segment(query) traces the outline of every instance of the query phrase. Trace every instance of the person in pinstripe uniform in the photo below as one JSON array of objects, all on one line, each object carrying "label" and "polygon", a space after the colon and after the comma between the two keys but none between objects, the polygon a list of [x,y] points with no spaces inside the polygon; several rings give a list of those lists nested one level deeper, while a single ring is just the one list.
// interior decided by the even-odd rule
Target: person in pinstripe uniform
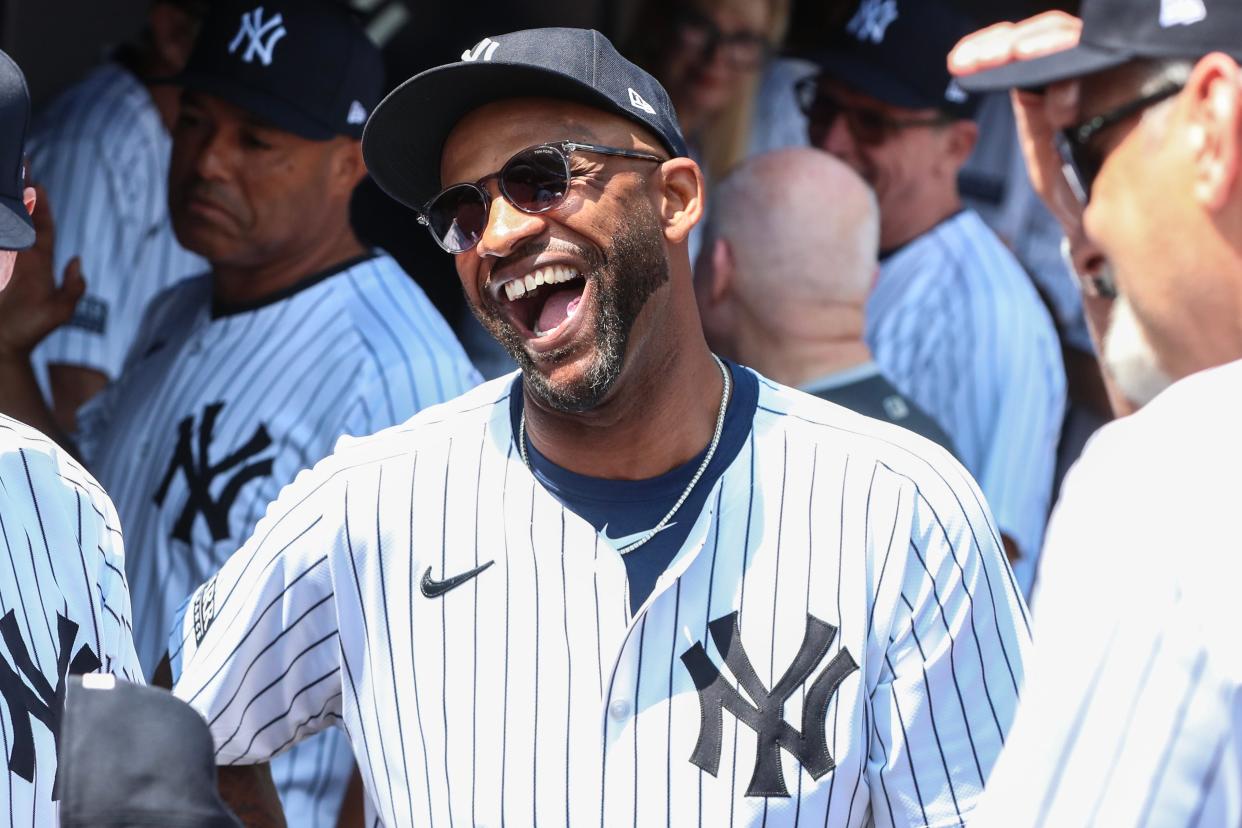
[{"label": "person in pinstripe uniform", "polygon": [[[68,453],[38,430],[0,414],[0,745],[6,770],[0,788],[0,815],[7,813],[9,825],[59,826],[57,779],[59,732],[68,673],[111,673],[139,683],[143,679],[131,635],[130,602],[124,571],[123,543],[116,511],[104,490]],[[35,208],[36,192],[25,185],[23,147],[29,116],[29,98],[22,72],[6,53],[0,51],[0,302],[12,274],[17,252],[33,245],[36,231],[29,215]],[[8,349],[11,331],[0,325],[0,349]]]},{"label": "person in pinstripe uniform", "polygon": [[[134,552],[126,563],[134,596],[136,644],[149,678],[160,661],[178,604],[246,539],[283,486],[327,454],[341,435],[364,435],[404,421],[421,408],[458,396],[479,379],[451,331],[408,275],[384,252],[363,248],[348,223],[351,191],[364,174],[359,138],[366,115],[383,89],[380,55],[359,26],[334,3],[266,2],[261,6],[220,0],[208,14],[180,84],[185,86],[174,137],[169,184],[171,218],[180,240],[212,262],[212,274],[183,281],[153,300],[122,375],[79,412],[78,448],[116,500]],[[334,826],[351,765],[347,744],[334,732],[301,747],[272,769],[293,825]]]},{"label": "person in pinstripe uniform", "polygon": [[[1242,104],[1242,6],[1208,0],[1086,0],[1080,20],[1058,13],[983,32],[954,51],[953,64],[963,69],[1005,64],[961,81],[974,87],[1029,90],[1014,97],[1033,178],[1061,220],[1077,262],[1103,257],[1111,264],[1117,297],[1103,343],[1102,360],[1125,396],[1144,407],[1100,429],[1070,472],[1051,522],[1036,591],[1036,643],[1026,695],[976,823],[983,826],[1092,825],[1183,828],[1242,824],[1242,668],[1235,631],[1239,565],[1237,472],[1242,456],[1236,404],[1242,399],[1242,254],[1239,122]],[[1062,154],[1050,139],[1060,132]]]},{"label": "person in pinstripe uniform", "polygon": [[975,212],[963,208],[956,177],[976,144],[976,102],[949,77],[944,59],[957,39],[973,28],[971,21],[943,0],[867,0],[836,43],[820,57],[821,75],[802,87],[812,144],[844,159],[875,188],[881,209],[881,275],[867,305],[866,339],[882,369],[898,387],[946,430],[961,460],[980,483],[995,514],[1024,594],[1029,594],[1051,501],[1057,451],[1066,402],[1066,382],[1060,345],[1052,318],[1019,262]]},{"label": "person in pinstripe uniform", "polygon": [[137,44],[123,50],[59,96],[39,115],[30,141],[31,175],[42,190],[46,215],[38,243],[41,262],[59,275],[71,264],[86,276],[87,288],[72,317],[36,348],[34,362],[62,427],[73,430],[78,407],[119,375],[149,300],[182,278],[207,272],[207,262],[178,243],[169,220],[166,182],[179,89],[156,81],[181,71],[190,50],[207,0],[154,0],[148,9],[147,26]]},{"label": "person in pinstripe uniform", "polygon": [[282,493],[245,546],[187,600],[169,646],[176,693],[205,715],[217,740],[222,792],[230,802],[256,806],[263,763],[313,733],[342,726],[349,734],[376,819],[382,825],[961,825],[968,818],[1005,740],[1024,675],[1026,614],[984,499],[966,471],[942,449],[913,434],[787,389],[708,351],[692,287],[687,237],[703,213],[702,173],[688,157],[666,92],[594,30],[540,29],[487,37],[454,62],[409,79],[375,109],[363,140],[368,167],[381,186],[416,212],[455,261],[463,288],[482,323],[508,348],[522,369],[367,439],[348,441]]}]

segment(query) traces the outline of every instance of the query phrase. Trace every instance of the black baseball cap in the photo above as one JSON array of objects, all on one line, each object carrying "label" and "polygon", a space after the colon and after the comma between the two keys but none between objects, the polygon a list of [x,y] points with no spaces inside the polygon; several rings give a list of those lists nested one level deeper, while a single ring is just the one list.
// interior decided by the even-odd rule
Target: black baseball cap
[{"label": "black baseball cap", "polygon": [[1033,89],[1115,68],[1136,59],[1197,59],[1211,52],[1224,52],[1242,63],[1242,3],[1237,0],[1083,0],[1081,11],[1083,26],[1079,44],[1073,48],[963,77],[959,81],[964,88],[978,91],[1016,88]]},{"label": "black baseball cap", "polygon": [[417,211],[440,187],[440,157],[446,138],[456,124],[470,112],[493,101],[521,97],[546,97],[578,102],[626,117],[651,131],[673,157],[689,155],[670,99],[658,80],[622,56],[605,36],[595,30],[544,27],[488,37],[464,51],[460,61],[426,70],[401,84],[381,102],[369,120],[363,138],[363,152],[370,174],[387,194]]},{"label": "black baseball cap", "polygon": [[35,241],[35,233],[31,218],[25,208],[23,194],[25,186],[24,163],[24,147],[30,116],[30,101],[24,75],[14,61],[4,52],[0,50],[0,250],[21,250],[29,248]]},{"label": "black baseball cap", "polygon": [[889,105],[910,109],[936,109],[952,117],[973,118],[980,102],[960,86],[947,69],[947,55],[959,40],[978,28],[977,21],[961,12],[947,0],[862,0],[854,15],[824,50],[810,56],[825,75],[855,90]]},{"label": "black baseball cap", "polygon": [[217,0],[211,5],[185,70],[169,81],[227,100],[278,128],[311,140],[326,140],[339,135],[360,138],[367,118],[383,93],[384,75],[381,53],[343,4],[329,0]]},{"label": "black baseball cap", "polygon": [[69,676],[59,734],[57,788],[60,800],[60,824],[66,828],[131,828],[160,825],[181,828],[241,828],[242,824],[219,798],[214,743],[207,724],[194,709],[165,690],[133,684],[107,674]]}]

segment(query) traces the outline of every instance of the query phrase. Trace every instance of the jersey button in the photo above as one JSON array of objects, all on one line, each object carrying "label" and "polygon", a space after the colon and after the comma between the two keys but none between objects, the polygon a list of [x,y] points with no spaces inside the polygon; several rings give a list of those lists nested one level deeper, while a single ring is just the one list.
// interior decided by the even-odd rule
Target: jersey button
[{"label": "jersey button", "polygon": [[616,700],[611,703],[609,707],[609,714],[612,719],[618,721],[624,720],[630,716],[632,711],[632,706],[630,701],[626,700]]}]

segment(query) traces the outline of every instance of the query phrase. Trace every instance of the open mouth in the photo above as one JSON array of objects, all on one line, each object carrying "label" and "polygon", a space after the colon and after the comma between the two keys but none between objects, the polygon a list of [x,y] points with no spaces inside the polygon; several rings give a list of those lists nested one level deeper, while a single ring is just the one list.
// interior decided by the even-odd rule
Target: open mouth
[{"label": "open mouth", "polygon": [[586,280],[575,268],[565,265],[549,265],[507,282],[500,288],[501,297],[510,317],[523,332],[540,339],[551,336],[563,328],[577,313],[580,308],[586,288]]}]

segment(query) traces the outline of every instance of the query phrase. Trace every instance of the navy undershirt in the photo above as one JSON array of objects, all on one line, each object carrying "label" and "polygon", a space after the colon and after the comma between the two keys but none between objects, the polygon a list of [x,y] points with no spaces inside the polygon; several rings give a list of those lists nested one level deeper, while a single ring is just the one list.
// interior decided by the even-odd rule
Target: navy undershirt
[{"label": "navy undershirt", "polygon": [[[639,538],[658,523],[679,498],[707,454],[707,447],[690,461],[658,477],[637,481],[604,479],[580,475],[552,463],[527,440],[527,447],[533,475],[562,505],[594,526],[604,540],[618,550]],[[751,432],[758,402],[758,382],[755,373],[726,361],[734,380],[719,446],[708,468],[666,528],[642,546],[623,557],[629,582],[631,612],[636,612],[651,593],[657,581],[684,544],[715,483],[741,451]],[[510,396],[513,433],[517,436],[523,400],[520,376]]]}]

